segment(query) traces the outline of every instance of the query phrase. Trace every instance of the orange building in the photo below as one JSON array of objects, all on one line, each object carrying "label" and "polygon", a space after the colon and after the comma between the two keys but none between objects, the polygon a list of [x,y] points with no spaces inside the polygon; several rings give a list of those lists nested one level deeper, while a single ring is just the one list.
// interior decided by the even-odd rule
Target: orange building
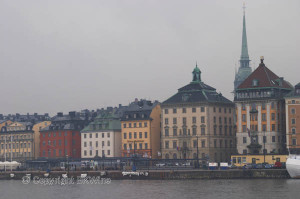
[{"label": "orange building", "polygon": [[298,83],[295,87],[294,91],[290,93],[290,95],[285,98],[286,108],[286,127],[287,143],[287,147],[290,151],[290,152],[294,154],[295,153],[300,154],[300,83]]},{"label": "orange building", "polygon": [[160,147],[160,118],[161,110],[159,102],[156,101],[152,103],[151,101],[143,100],[138,101],[137,99],[129,105],[127,111],[125,111],[121,120],[122,149],[122,157],[129,157],[136,156],[150,158],[157,158]]},{"label": "orange building", "polygon": [[245,81],[240,84],[235,91],[235,98],[237,122],[237,149],[239,154],[265,154],[272,153],[281,154],[286,152],[286,138],[285,133],[286,129],[285,122],[286,124],[285,115],[285,102],[284,97],[293,90],[292,86],[282,78],[273,73],[270,69],[265,66],[263,57],[261,57],[261,63],[252,74],[245,79]]}]

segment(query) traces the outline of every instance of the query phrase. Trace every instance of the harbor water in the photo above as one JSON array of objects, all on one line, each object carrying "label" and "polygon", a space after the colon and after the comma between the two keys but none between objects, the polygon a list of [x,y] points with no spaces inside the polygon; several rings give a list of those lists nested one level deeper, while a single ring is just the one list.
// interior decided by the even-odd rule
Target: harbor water
[{"label": "harbor water", "polygon": [[295,199],[299,197],[300,180],[292,179],[238,179],[234,180],[151,180],[113,180],[108,184],[84,184],[52,185],[32,184],[34,183],[25,184],[20,180],[0,180],[0,199],[10,199],[14,198],[19,199],[55,199],[69,199],[78,198],[89,199],[87,198],[116,199],[121,198],[136,199],[161,198],[159,199],[194,198],[214,198],[231,199],[235,198],[244,199],[262,198]]}]

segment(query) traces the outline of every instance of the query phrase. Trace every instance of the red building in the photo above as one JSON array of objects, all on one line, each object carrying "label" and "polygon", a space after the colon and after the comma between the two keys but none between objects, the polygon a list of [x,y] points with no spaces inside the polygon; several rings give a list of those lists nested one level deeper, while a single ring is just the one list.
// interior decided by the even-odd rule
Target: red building
[{"label": "red building", "polygon": [[67,157],[74,158],[81,158],[81,139],[80,132],[83,128],[86,123],[85,119],[81,117],[76,115],[75,112],[69,112],[69,115],[63,115],[63,113],[58,113],[52,120],[51,125],[45,128],[40,131],[40,157],[53,158],[63,158]]}]

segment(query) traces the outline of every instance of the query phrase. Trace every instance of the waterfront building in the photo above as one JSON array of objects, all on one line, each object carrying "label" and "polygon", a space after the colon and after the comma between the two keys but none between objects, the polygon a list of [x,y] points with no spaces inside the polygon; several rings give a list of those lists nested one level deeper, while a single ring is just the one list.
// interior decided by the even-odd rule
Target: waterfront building
[{"label": "waterfront building", "polygon": [[242,154],[238,155],[233,155],[231,156],[232,162],[235,166],[241,167],[246,165],[249,164],[256,164],[267,163],[271,165],[275,165],[276,161],[277,162],[285,163],[287,161],[288,155],[278,154],[267,154],[265,155],[261,154],[251,155]]},{"label": "waterfront building", "polygon": [[266,154],[270,153],[275,154],[279,154],[286,153],[285,120],[285,105],[284,96],[291,92],[293,88],[290,84],[281,77],[278,76],[265,66],[263,57],[261,57],[261,62],[254,72],[242,83],[238,87],[235,91],[235,95],[234,100],[236,105],[237,127],[237,149],[239,154]]},{"label": "waterfront building", "polygon": [[16,161],[20,162],[21,161],[30,160],[34,158],[34,132],[32,129],[32,123],[28,122],[12,122],[12,123],[6,126],[2,126],[0,134],[1,155],[1,159],[3,162],[6,158],[7,161],[13,160],[11,161]]},{"label": "waterfront building", "polygon": [[300,83],[298,83],[295,87],[295,88],[286,98],[285,96],[286,112],[286,127],[287,147],[291,153],[296,154],[300,154]]},{"label": "waterfront building", "polygon": [[37,123],[41,121],[49,121],[51,119],[48,113],[42,114],[35,113],[33,114],[26,113],[28,114],[23,115],[19,113],[15,113],[17,114],[10,114],[6,115],[0,114],[0,120],[9,120],[15,122],[31,122],[33,124]]},{"label": "waterfront building", "polygon": [[45,128],[51,124],[51,121],[42,121],[40,122],[39,122],[35,124],[34,124],[32,129],[34,132],[34,145],[33,149],[34,153],[34,159],[37,159],[40,155],[40,130],[44,128]]},{"label": "waterfront building", "polygon": [[67,115],[63,115],[60,111],[56,116],[52,118],[50,125],[40,130],[40,157],[51,158],[64,158],[68,157],[73,158],[81,158],[81,137],[80,132],[83,128],[88,122],[84,117],[77,116],[75,112],[71,112]]},{"label": "waterfront building", "polygon": [[192,72],[193,77],[191,82],[185,86],[179,89],[177,93],[162,103],[162,129],[161,142],[162,158],[169,159],[192,159],[200,158],[204,160],[220,162],[226,161],[230,161],[231,154],[236,153],[235,134],[235,125],[233,120],[234,116],[234,103],[224,97],[221,93],[217,93],[216,89],[204,83],[201,78],[201,72],[197,65]]},{"label": "waterfront building", "polygon": [[120,118],[122,110],[116,109],[101,111],[94,121],[88,124],[81,132],[81,158],[107,157],[121,157],[121,125]]},{"label": "waterfront building", "polygon": [[136,156],[150,158],[158,158],[160,150],[160,116],[161,112],[160,103],[157,101],[152,102],[148,100],[137,100],[137,99],[129,105],[127,109],[124,113],[121,119],[122,146],[122,157],[127,157]]},{"label": "waterfront building", "polygon": [[245,8],[244,6],[243,22],[242,41],[242,46],[240,60],[239,59],[240,65],[238,69],[238,73],[237,71],[235,75],[234,86],[234,90],[251,74],[252,70],[250,66],[250,61],[248,51],[247,37],[246,30],[246,25],[245,12]]}]

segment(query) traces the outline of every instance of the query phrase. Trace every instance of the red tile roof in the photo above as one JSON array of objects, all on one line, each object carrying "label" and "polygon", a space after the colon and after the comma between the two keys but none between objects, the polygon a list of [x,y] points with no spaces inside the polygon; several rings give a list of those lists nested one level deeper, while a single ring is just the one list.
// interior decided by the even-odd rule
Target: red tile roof
[{"label": "red tile roof", "polygon": [[[278,76],[265,66],[265,65],[262,61],[257,69],[251,73],[239,86],[237,89],[257,88],[271,87],[278,88],[283,88],[292,89],[293,87],[290,83],[282,79],[282,84],[280,84],[281,78]],[[253,80],[258,80],[258,82],[257,86],[254,86],[253,84]]]}]

